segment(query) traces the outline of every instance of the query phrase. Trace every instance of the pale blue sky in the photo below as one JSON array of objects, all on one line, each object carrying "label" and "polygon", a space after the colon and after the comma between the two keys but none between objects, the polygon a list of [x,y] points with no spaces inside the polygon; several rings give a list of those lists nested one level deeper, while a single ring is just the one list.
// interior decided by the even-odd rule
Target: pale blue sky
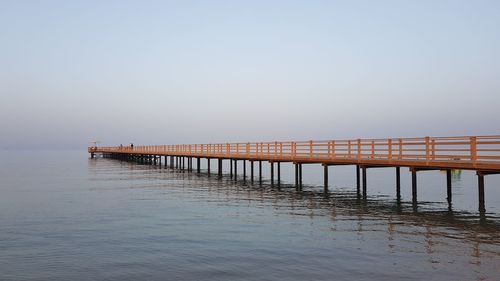
[{"label": "pale blue sky", "polygon": [[97,139],[111,145],[133,142],[138,144],[196,143],[255,140],[320,139],[440,135],[500,134],[500,1],[18,1],[0,1],[0,148],[84,148],[90,139]]}]

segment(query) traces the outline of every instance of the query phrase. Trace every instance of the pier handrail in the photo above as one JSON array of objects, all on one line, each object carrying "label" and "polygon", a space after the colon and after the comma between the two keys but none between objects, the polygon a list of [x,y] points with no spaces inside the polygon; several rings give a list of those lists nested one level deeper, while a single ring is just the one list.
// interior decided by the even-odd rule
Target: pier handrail
[{"label": "pier handrail", "polygon": [[235,158],[274,161],[292,161],[326,163],[341,162],[373,163],[375,164],[400,165],[437,166],[451,163],[466,169],[474,169],[478,168],[496,170],[500,170],[500,135],[489,135],[487,136],[461,136],[439,137],[401,138],[372,139],[330,140],[248,142],[196,144],[135,146],[131,147],[89,147],[88,151],[94,153],[102,152],[163,155],[186,156],[212,158]]}]

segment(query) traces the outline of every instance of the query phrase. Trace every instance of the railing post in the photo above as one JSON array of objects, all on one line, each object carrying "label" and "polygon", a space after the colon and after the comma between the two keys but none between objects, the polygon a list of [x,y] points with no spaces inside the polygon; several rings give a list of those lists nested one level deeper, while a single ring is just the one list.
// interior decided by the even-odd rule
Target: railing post
[{"label": "railing post", "polygon": [[275,141],[274,146],[274,157],[277,158],[278,150],[278,148],[277,150],[278,145],[277,141]]},{"label": "railing post", "polygon": [[327,145],[327,158],[330,159],[331,157],[331,142],[329,141]]},{"label": "railing post", "polygon": [[357,139],[357,157],[358,161],[361,160],[361,140],[359,139]]},{"label": "railing post", "polygon": [[435,142],[436,143],[434,139],[431,142],[431,150],[432,160],[433,162],[436,158],[436,146]]},{"label": "railing post", "polygon": [[388,139],[388,160],[391,161],[392,161],[392,139]]},{"label": "railing post", "polygon": [[351,158],[351,140],[348,140],[348,158]]},{"label": "railing post", "polygon": [[332,141],[332,148],[331,159],[334,159],[335,157],[335,141]]},{"label": "railing post", "polygon": [[470,137],[470,155],[471,161],[473,166],[476,167],[477,159],[477,137],[473,136],[474,137]]},{"label": "railing post", "polygon": [[399,146],[398,144],[399,148],[399,160],[402,160],[403,158],[403,142],[401,138],[399,138],[398,142]]},{"label": "railing post", "polygon": [[427,137],[425,137],[425,155],[426,163],[428,166],[430,159],[430,146],[429,148],[430,143],[430,139],[427,135]]},{"label": "railing post", "polygon": [[373,139],[371,142],[371,158],[374,159],[375,153],[375,142]]},{"label": "railing post", "polygon": [[291,156],[293,160],[294,159],[296,158],[296,143],[294,142],[291,143],[292,154]]},{"label": "railing post", "polygon": [[309,157],[311,161],[313,157],[313,141],[311,140],[309,142],[310,150]]}]

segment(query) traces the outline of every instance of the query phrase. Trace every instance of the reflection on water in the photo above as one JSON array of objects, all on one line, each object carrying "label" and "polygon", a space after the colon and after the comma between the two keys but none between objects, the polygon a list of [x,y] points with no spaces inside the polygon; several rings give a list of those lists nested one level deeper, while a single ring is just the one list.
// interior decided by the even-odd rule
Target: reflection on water
[{"label": "reflection on water", "polygon": [[[313,170],[306,170],[303,190],[298,192],[292,184],[293,174],[282,166],[284,183],[279,187],[270,185],[268,181],[251,183],[241,178],[236,182],[228,176],[218,179],[216,175],[191,173],[106,159],[87,159],[81,153],[68,153],[63,155],[51,153],[36,155],[3,155],[10,162],[0,170],[0,272],[3,280],[261,280],[496,280],[500,273],[500,214],[490,211],[483,217],[459,201],[461,197],[467,197],[468,174],[455,172],[453,177],[458,207],[448,206],[442,196],[443,190],[421,186],[423,200],[415,207],[406,196],[399,201],[394,197],[392,174],[370,174],[367,198],[358,197],[348,172],[334,170],[334,183],[328,193],[323,193],[320,176],[317,180]],[[433,180],[442,178],[440,172],[428,175]]]},{"label": "reflection on water", "polygon": [[[375,195],[362,198],[353,190],[336,190],[325,193],[320,185],[304,186],[303,190],[296,190],[293,184],[282,183],[279,187],[267,181],[251,183],[249,179],[235,181],[225,174],[222,179],[206,173],[199,174],[151,166],[145,166],[121,162],[120,174],[136,171],[135,175],[156,183],[142,188],[168,188],[160,180],[172,180],[182,183],[186,182],[192,192],[203,192],[203,196],[216,196],[218,204],[232,205],[251,202],[255,206],[272,206],[275,214],[309,217],[312,221],[316,216],[327,216],[331,222],[330,230],[333,232],[352,231],[363,241],[365,233],[379,232],[385,234],[387,241],[387,251],[391,253],[408,250],[406,246],[396,242],[397,240],[422,241],[422,249],[415,249],[411,251],[424,252],[430,255],[440,251],[441,247],[454,240],[461,244],[465,243],[471,249],[463,253],[469,255],[469,263],[479,265],[482,255],[495,259],[500,257],[500,214],[489,213],[485,217],[476,212],[460,211],[454,210],[451,204],[445,209],[432,202],[420,202],[417,207],[410,201],[402,201],[383,195]],[[460,182],[462,170],[453,170],[452,181]],[[93,172],[99,173],[99,162],[89,161]],[[441,262],[429,256],[428,262],[434,265]],[[347,226],[344,221],[351,221]],[[353,222],[357,227],[351,228]]]}]

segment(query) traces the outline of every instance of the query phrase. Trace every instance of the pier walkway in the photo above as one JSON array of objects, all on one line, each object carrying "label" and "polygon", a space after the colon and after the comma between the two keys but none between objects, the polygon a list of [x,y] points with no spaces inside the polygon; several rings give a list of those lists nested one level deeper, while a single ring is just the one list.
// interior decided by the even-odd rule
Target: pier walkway
[{"label": "pier walkway", "polygon": [[254,162],[259,163],[259,181],[262,181],[262,160],[271,163],[271,184],[274,185],[275,165],[277,169],[277,184],[280,185],[280,162],[292,162],[295,166],[295,184],[299,190],[302,186],[302,164],[321,164],[324,168],[324,189],[328,190],[328,167],[338,165],[356,165],[357,188],[358,194],[362,194],[366,198],[367,181],[366,172],[367,168],[386,167],[396,167],[396,194],[400,198],[400,167],[408,167],[412,174],[412,201],[417,204],[417,172],[428,170],[447,170],[447,199],[450,204],[452,196],[451,177],[451,170],[458,169],[475,170],[478,177],[479,212],[484,212],[484,175],[500,173],[500,135],[487,136],[427,137],[416,138],[361,139],[345,140],[305,141],[284,141],[262,142],[166,145],[99,147],[94,146],[87,148],[92,158],[97,154],[119,159],[151,164],[161,164],[162,156],[166,166],[184,169],[187,159],[188,171],[193,171],[193,159],[197,159],[197,171],[200,172],[200,159],[208,159],[208,171],[210,175],[210,159],[218,159],[218,174],[222,177],[222,160],[230,160],[231,177],[237,175],[238,161],[243,161],[243,176],[246,180],[246,161],[250,162],[251,171],[250,180],[254,181]]}]

